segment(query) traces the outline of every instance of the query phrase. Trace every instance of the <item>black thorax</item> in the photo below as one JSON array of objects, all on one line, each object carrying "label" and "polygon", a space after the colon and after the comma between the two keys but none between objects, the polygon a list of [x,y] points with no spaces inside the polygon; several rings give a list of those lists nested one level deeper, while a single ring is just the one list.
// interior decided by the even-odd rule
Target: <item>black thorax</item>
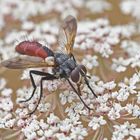
[{"label": "black thorax", "polygon": [[55,60],[55,62],[58,66],[53,69],[53,71],[54,75],[59,76],[61,78],[65,77],[69,77],[72,71],[76,66],[75,60],[73,58],[66,54],[60,53],[56,53],[54,54]]}]

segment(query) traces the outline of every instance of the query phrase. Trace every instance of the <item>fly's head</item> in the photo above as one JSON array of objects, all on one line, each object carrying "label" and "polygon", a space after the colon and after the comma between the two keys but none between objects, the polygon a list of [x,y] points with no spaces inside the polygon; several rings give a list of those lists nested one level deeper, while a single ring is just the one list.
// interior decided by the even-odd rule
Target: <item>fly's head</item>
[{"label": "fly's head", "polygon": [[78,84],[82,82],[83,77],[85,77],[87,72],[87,70],[85,66],[83,65],[78,65],[71,73],[70,77],[73,82]]}]

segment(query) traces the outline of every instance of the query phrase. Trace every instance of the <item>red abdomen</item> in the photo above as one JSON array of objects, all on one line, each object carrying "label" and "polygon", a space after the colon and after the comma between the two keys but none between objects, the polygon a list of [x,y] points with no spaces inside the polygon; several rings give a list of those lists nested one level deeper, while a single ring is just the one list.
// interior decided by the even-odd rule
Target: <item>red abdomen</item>
[{"label": "red abdomen", "polygon": [[15,48],[18,53],[27,55],[32,56],[37,56],[43,58],[45,58],[49,56],[53,56],[53,52],[48,48],[44,46],[41,45],[43,44],[41,44],[36,41],[24,41],[20,43],[15,47],[17,48]]}]

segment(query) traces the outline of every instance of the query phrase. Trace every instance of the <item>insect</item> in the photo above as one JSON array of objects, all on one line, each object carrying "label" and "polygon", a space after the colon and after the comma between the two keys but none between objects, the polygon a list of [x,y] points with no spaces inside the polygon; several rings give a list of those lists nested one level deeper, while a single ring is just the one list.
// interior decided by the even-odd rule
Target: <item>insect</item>
[{"label": "insect", "polygon": [[[91,91],[96,98],[97,96],[89,84],[88,79],[86,67],[83,65],[78,65],[75,58],[73,54],[73,48],[76,34],[77,30],[77,23],[76,18],[70,15],[65,18],[60,27],[58,40],[59,46],[65,50],[65,53],[53,52],[52,50],[36,41],[23,41],[17,45],[15,49],[20,55],[16,57],[6,60],[1,63],[4,66],[8,68],[15,69],[31,68],[38,67],[52,67],[52,70],[53,74],[35,70],[30,70],[29,73],[31,82],[34,89],[30,97],[26,100],[20,101],[22,102],[26,102],[30,100],[33,97],[37,87],[34,80],[33,75],[33,74],[41,76],[40,85],[40,95],[36,106],[33,111],[29,113],[29,115],[33,114],[36,110],[41,100],[41,99],[43,92],[43,81],[47,80],[51,80],[64,78],[66,79],[73,90],[78,96],[87,109],[88,107],[89,111],[90,109],[86,103],[85,103],[81,97],[81,93],[80,86],[81,82],[84,80],[85,83]],[[74,82],[77,88],[77,90],[73,84],[74,85]]]}]

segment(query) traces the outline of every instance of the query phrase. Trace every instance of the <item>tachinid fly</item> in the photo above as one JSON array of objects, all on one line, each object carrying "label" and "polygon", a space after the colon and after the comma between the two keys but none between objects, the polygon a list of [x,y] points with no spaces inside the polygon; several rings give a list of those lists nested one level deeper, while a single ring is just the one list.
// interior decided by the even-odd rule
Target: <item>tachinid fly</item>
[{"label": "tachinid fly", "polygon": [[[85,66],[83,65],[78,65],[75,58],[73,54],[73,47],[77,30],[77,22],[75,18],[70,15],[65,18],[60,27],[58,40],[59,45],[65,50],[65,53],[56,53],[51,50],[45,46],[44,46],[36,41],[24,41],[20,43],[17,45],[15,51],[22,55],[17,56],[17,57],[6,60],[1,63],[2,65],[8,68],[15,69],[29,68],[40,67],[52,67],[53,73],[53,74],[35,70],[30,70],[29,74],[30,74],[31,83],[32,83],[34,89],[31,96],[26,100],[20,102],[26,102],[30,100],[33,96],[37,87],[34,80],[33,75],[33,74],[41,76],[40,85],[40,96],[37,104],[33,111],[29,113],[29,115],[33,114],[36,110],[40,102],[43,92],[43,81],[48,80],[52,80],[61,78],[65,78],[68,82],[72,88],[74,92],[78,95],[81,101],[82,101],[86,108],[91,109],[86,104],[81,97],[80,85],[83,79],[95,97],[97,97],[97,96],[94,92],[89,84],[88,80],[88,76],[86,75],[87,71]],[[77,87],[77,90],[73,84],[74,82]]]}]

